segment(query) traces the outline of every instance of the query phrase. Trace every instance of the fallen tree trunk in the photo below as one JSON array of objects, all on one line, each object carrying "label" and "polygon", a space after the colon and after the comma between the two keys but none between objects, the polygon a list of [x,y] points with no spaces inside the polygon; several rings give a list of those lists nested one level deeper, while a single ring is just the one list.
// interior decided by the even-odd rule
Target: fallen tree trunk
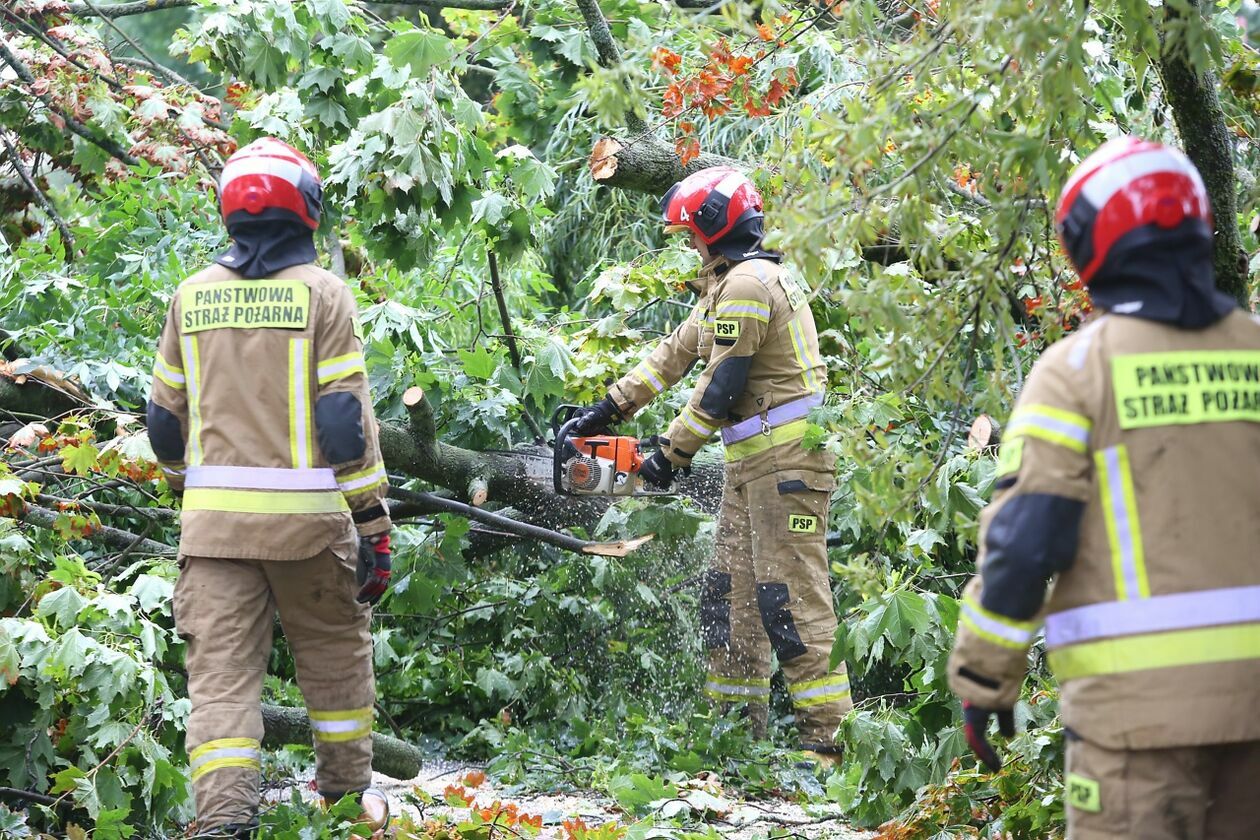
[{"label": "fallen tree trunk", "polygon": [[[416,746],[391,736],[375,732],[372,735],[373,752],[372,769],[383,774],[399,780],[408,780],[418,775],[424,762],[424,754]],[[274,748],[290,744],[311,745],[312,739],[309,719],[305,709],[268,704],[263,704],[264,746]]]},{"label": "fallen tree trunk", "polygon": [[713,154],[702,154],[684,165],[673,147],[648,134],[628,140],[605,136],[596,141],[589,160],[589,169],[594,181],[607,186],[659,195],[664,194],[674,183],[699,170],[714,166],[729,166],[744,170],[750,168],[746,162]]}]

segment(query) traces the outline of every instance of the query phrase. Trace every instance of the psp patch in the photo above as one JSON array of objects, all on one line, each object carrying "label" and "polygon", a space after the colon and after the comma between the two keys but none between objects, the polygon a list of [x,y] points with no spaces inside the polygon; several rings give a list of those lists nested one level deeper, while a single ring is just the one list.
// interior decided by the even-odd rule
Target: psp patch
[{"label": "psp patch", "polygon": [[736,339],[740,336],[741,325],[738,320],[717,320],[714,325],[715,331],[715,337],[719,339]]},{"label": "psp patch", "polygon": [[1100,788],[1099,782],[1074,773],[1067,775],[1066,783],[1068,804],[1075,809],[1091,813],[1098,813],[1102,811]]},{"label": "psp patch", "polygon": [[790,533],[816,533],[818,526],[818,517],[813,515],[789,514],[788,519],[788,529]]}]

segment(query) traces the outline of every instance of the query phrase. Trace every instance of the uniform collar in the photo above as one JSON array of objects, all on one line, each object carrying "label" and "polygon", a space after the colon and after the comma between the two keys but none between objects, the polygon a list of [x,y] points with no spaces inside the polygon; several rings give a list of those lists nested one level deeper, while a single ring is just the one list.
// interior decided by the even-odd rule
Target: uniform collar
[{"label": "uniform collar", "polygon": [[730,261],[722,256],[715,256],[712,260],[700,268],[695,279],[690,285],[694,286],[693,291],[700,295],[704,295],[725,276],[731,265]]}]

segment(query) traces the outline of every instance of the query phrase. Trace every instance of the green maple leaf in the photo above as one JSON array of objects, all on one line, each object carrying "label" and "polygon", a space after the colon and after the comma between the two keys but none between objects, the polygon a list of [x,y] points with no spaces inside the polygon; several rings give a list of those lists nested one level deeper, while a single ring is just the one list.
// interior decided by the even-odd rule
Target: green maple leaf
[{"label": "green maple leaf", "polygon": [[493,374],[497,366],[497,361],[495,356],[482,347],[478,347],[475,351],[458,350],[458,355],[463,363],[465,373],[472,378],[481,379],[489,379]]},{"label": "green maple leaf", "polygon": [[62,451],[62,466],[66,472],[78,475],[88,475],[97,464],[99,456],[98,450],[92,444],[85,443],[66,446]]},{"label": "green maple leaf", "polygon": [[414,76],[426,76],[431,69],[450,60],[453,56],[453,48],[449,40],[441,33],[416,30],[395,35],[385,46],[384,52],[396,67],[408,66]]}]

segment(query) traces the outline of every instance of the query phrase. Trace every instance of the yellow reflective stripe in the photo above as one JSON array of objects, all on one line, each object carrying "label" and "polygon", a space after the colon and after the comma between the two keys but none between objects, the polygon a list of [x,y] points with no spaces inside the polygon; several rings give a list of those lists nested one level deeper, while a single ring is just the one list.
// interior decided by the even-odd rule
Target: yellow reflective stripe
[{"label": "yellow reflective stripe", "polygon": [[289,412],[291,456],[294,468],[308,468],[313,460],[312,439],[310,424],[310,406],[309,359],[310,343],[308,339],[290,339],[289,358]]},{"label": "yellow reflective stripe", "polygon": [[966,627],[989,642],[1014,650],[1024,650],[1030,645],[1038,628],[1038,623],[1017,620],[986,609],[969,593],[963,600],[960,606],[960,619]]},{"label": "yellow reflective stripe", "polygon": [[1006,435],[1007,440],[1024,436],[1038,438],[1084,454],[1088,450],[1092,422],[1085,416],[1043,404],[1020,406],[1011,416]]},{"label": "yellow reflective stripe", "polygon": [[199,356],[198,339],[194,336],[186,336],[182,339],[184,358],[187,369],[187,391],[189,418],[189,428],[185,462],[190,466],[199,465],[203,459],[201,440],[202,420],[200,403],[201,387],[201,368]]},{"label": "yellow reflective stripe", "polygon": [[193,770],[190,777],[191,782],[195,782],[208,773],[224,768],[233,767],[254,770],[260,770],[260,763],[258,759],[239,757],[229,757],[207,761]]},{"label": "yellow reflective stripe", "polygon": [[637,365],[633,372],[655,396],[665,389],[665,385],[661,379],[658,372],[644,361]]},{"label": "yellow reflective stripe", "polygon": [[1029,647],[1030,642],[1018,642],[1004,637],[982,626],[970,615],[965,612],[960,612],[959,620],[973,633],[991,643],[1003,647],[1014,650],[1023,650]]},{"label": "yellow reflective stripe", "polygon": [[707,681],[718,685],[733,686],[764,687],[768,688],[771,684],[770,678],[755,678],[745,679],[720,676],[710,672],[707,677]]},{"label": "yellow reflective stripe", "polygon": [[851,693],[849,680],[846,674],[834,674],[821,678],[788,684],[789,695],[795,707],[804,708],[840,701],[849,697]]},{"label": "yellow reflective stripe", "polygon": [[768,324],[771,315],[771,311],[768,305],[760,301],[732,299],[733,300],[725,300],[718,304],[714,313],[714,318],[718,319],[727,316],[752,319]]},{"label": "yellow reflective stripe", "polygon": [[239,513],[282,514],[316,514],[348,512],[349,507],[340,491],[270,491],[193,488],[185,492],[182,506],[184,510],[197,510]]},{"label": "yellow reflective stripe", "polygon": [[224,738],[205,742],[192,750],[189,755],[190,760],[195,760],[212,751],[219,749],[257,749],[261,746],[259,740],[247,738]]},{"label": "yellow reflective stripe", "polygon": [[1072,645],[1048,652],[1048,659],[1055,676],[1061,681],[1087,677],[1191,665],[1228,662],[1260,658],[1260,623],[1246,624],[1147,634]]},{"label": "yellow reflective stripe", "polygon": [[341,742],[359,739],[371,735],[374,710],[371,706],[357,709],[333,711],[312,711],[308,713],[313,733],[316,740],[327,742]]},{"label": "yellow reflective stripe", "polygon": [[800,321],[801,316],[797,315],[789,323],[789,332],[792,340],[795,357],[801,370],[801,377],[806,389],[812,392],[818,390],[818,382],[813,369],[815,365],[811,358],[810,349],[807,344]]},{"label": "yellow reflective stripe", "polygon": [[346,495],[354,495],[369,491],[388,482],[388,477],[383,463],[377,462],[373,466],[361,471],[337,478],[338,488]]},{"label": "yellow reflective stripe", "polygon": [[995,474],[995,479],[1018,472],[1022,462],[1024,438],[1018,437],[1004,440],[999,449]]},{"label": "yellow reflective stripe", "polygon": [[1113,573],[1118,600],[1150,597],[1139,517],[1127,448],[1121,445],[1096,452],[1095,457],[1105,524],[1112,555]]},{"label": "yellow reflective stripe", "polygon": [[319,363],[317,370],[318,385],[323,385],[360,373],[366,375],[365,361],[362,353],[355,352],[325,360]]},{"label": "yellow reflective stripe", "polygon": [[707,438],[717,431],[717,426],[711,425],[700,417],[690,406],[686,406],[680,415],[680,419],[685,426],[694,433],[703,438]]},{"label": "yellow reflective stripe", "polygon": [[769,435],[759,434],[747,439],[727,446],[725,450],[725,460],[730,463],[764,451],[775,446],[798,440],[803,437],[809,426],[808,420],[800,419],[772,429]]},{"label": "yellow reflective stripe", "polygon": [[184,390],[186,380],[183,369],[169,364],[159,354],[155,359],[153,375],[171,388],[178,390]]}]

